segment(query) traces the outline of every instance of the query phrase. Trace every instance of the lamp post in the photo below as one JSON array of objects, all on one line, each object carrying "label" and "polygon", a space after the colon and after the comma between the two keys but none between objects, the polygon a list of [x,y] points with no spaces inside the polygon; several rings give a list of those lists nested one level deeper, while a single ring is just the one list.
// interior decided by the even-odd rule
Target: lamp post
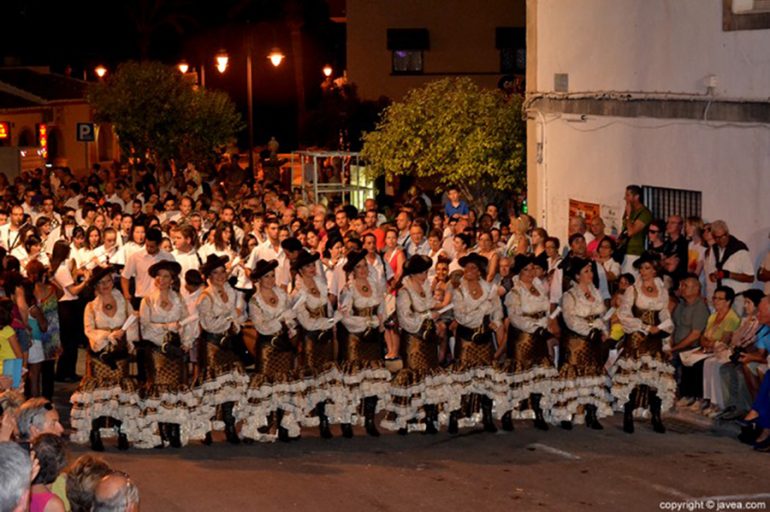
[{"label": "lamp post", "polygon": [[189,64],[184,60],[183,60],[179,62],[178,66],[177,66],[179,70],[183,75],[187,73],[189,69]]},{"label": "lamp post", "polygon": [[101,79],[106,75],[107,71],[106,67],[102,66],[104,65],[99,65],[94,70],[98,78]]},{"label": "lamp post", "polygon": [[[254,159],[253,150],[254,142],[253,103],[252,60],[252,46],[248,37],[246,43],[246,77],[248,121],[248,159],[249,171],[253,176],[254,170]],[[229,56],[225,50],[220,50],[217,54],[215,58],[217,70],[221,73],[225,72],[228,66],[229,60]],[[278,67],[284,59],[283,53],[277,48],[273,48],[267,57],[270,60],[274,67]]]},{"label": "lamp post", "polygon": [[332,76],[333,70],[332,66],[327,64],[327,65],[324,66],[322,70],[324,76],[328,78]]}]

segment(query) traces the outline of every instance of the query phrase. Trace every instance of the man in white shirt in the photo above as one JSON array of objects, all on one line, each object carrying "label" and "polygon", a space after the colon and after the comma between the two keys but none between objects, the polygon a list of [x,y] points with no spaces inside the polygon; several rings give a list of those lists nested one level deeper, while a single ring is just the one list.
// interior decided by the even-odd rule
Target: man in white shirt
[{"label": "man in white shirt", "polygon": [[424,222],[421,222],[417,221],[412,222],[409,232],[409,239],[405,249],[406,257],[408,258],[414,255],[428,255],[430,252],[430,247],[425,234],[426,226]]},{"label": "man in white shirt", "polygon": [[54,211],[54,199],[49,196],[45,196],[42,201],[41,209],[37,213],[32,216],[33,221],[36,221],[40,217],[44,216],[51,220],[51,225],[52,229],[57,228],[61,223],[61,217],[58,213]]},{"label": "man in white shirt", "polygon": [[398,230],[398,245],[404,249],[409,242],[410,233],[410,229],[412,222],[412,217],[410,213],[404,210],[403,210],[396,216],[396,226]]},{"label": "man in white shirt", "polygon": [[384,290],[386,284],[394,277],[392,267],[384,262],[384,259],[380,253],[378,253],[376,243],[376,236],[372,233],[367,233],[363,235],[363,248],[367,251],[366,260],[369,264],[370,274],[370,278],[381,284]]},{"label": "man in white shirt", "polygon": [[15,248],[21,244],[21,229],[24,213],[22,206],[16,205],[11,208],[10,219],[10,223],[0,226],[0,246],[4,247],[9,253]]},{"label": "man in white shirt", "polygon": [[185,283],[184,276],[188,270],[193,269],[198,270],[201,264],[201,260],[194,246],[194,241],[197,235],[193,227],[187,224],[174,227],[170,232],[172,244],[174,245],[174,249],[171,254],[177,262],[181,265],[182,269],[180,275],[183,286]]},{"label": "man in white shirt", "polygon": [[[165,260],[175,261],[172,255],[160,249],[163,234],[158,229],[152,228],[147,231],[144,248],[134,253],[127,259],[125,267],[121,275],[121,287],[125,298],[130,301],[137,311],[142,299],[152,291],[153,279],[147,271],[154,263]],[[135,279],[135,290],[132,298],[130,291],[130,278]]]},{"label": "man in white shirt", "polygon": [[125,204],[118,194],[116,190],[116,185],[111,181],[105,181],[104,186],[105,202],[116,204],[120,206],[121,211],[125,211]]},{"label": "man in white shirt", "polygon": [[222,221],[228,222],[232,224],[234,233],[236,240],[239,244],[243,243],[244,238],[245,234],[243,229],[235,223],[235,211],[233,207],[226,205],[222,209],[219,219]]},{"label": "man in white shirt", "polygon": [[24,214],[28,215],[32,218],[36,213],[36,209],[32,203],[34,199],[35,194],[35,190],[31,189],[27,189],[24,194],[24,200],[21,206],[24,212]]},{"label": "man in white shirt", "polygon": [[276,269],[276,284],[282,288],[287,289],[290,281],[290,272],[285,253],[282,248],[279,238],[279,225],[277,219],[272,218],[266,222],[266,229],[267,239],[263,243],[256,246],[250,255],[247,264],[247,268],[251,270],[256,266],[257,261],[262,260],[277,260],[280,265]]},{"label": "man in white shirt", "polygon": [[732,288],[736,295],[733,307],[738,315],[742,315],[743,309],[743,296],[738,294],[752,287],[754,280],[754,268],[748,248],[743,242],[730,235],[728,225],[722,220],[717,220],[711,223],[711,231],[715,242],[710,257],[714,259],[716,270],[706,277],[718,286],[726,286]]}]

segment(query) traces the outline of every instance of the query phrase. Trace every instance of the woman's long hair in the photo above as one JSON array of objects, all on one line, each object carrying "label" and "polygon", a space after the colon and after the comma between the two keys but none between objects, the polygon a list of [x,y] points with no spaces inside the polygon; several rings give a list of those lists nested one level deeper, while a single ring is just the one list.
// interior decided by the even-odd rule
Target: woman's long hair
[{"label": "woman's long hair", "polygon": [[61,264],[69,258],[71,250],[69,243],[64,240],[59,240],[54,245],[50,262],[50,275],[53,276],[56,272]]}]

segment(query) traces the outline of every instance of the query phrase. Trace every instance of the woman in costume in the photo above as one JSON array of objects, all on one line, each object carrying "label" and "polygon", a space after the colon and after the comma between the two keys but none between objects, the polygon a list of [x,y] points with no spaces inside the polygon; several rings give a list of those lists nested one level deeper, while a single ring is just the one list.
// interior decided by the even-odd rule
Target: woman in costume
[{"label": "woman in costume", "polygon": [[494,398],[500,396],[500,392],[497,388],[496,372],[493,367],[494,362],[502,352],[495,348],[494,337],[502,341],[502,304],[497,293],[497,288],[485,280],[488,259],[473,252],[460,258],[458,262],[463,269],[463,276],[459,286],[452,290],[452,302],[456,325],[454,354],[455,362],[452,375],[454,392],[451,397],[448,433],[456,434],[459,428],[476,425],[481,418],[485,432],[497,432],[493,418],[493,410]]},{"label": "woman in costume", "polygon": [[228,272],[226,268],[228,257],[210,254],[200,269],[208,283],[198,302],[198,312],[201,330],[201,339],[204,350],[199,356],[199,363],[202,367],[199,373],[202,422],[209,422],[209,427],[204,439],[205,444],[211,444],[211,429],[224,428],[227,441],[232,444],[238,444],[240,439],[236,430],[236,406],[244,399],[249,379],[244,370],[240,354],[243,349],[242,343],[239,339],[242,324],[246,321],[246,308],[242,294],[233,288],[228,282]]},{"label": "woman in costume", "polygon": [[[333,418],[335,420],[345,406],[344,391],[340,383],[340,374],[336,364],[336,343],[334,325],[342,318],[339,312],[332,313],[325,276],[318,275],[316,262],[319,258],[319,254],[311,254],[302,250],[291,266],[297,273],[294,294],[294,308],[298,322],[303,329],[302,342],[303,361],[302,368],[307,382],[306,399],[307,406],[306,417],[302,419],[306,425],[318,424],[321,437],[327,439],[333,437],[330,428],[330,421],[327,412],[327,402],[334,407]],[[342,427],[346,437],[353,434],[348,430],[353,427],[348,423]]]},{"label": "woman in costume", "polygon": [[633,413],[644,413],[647,409],[651,414],[651,422],[655,432],[664,433],[665,429],[661,419],[661,411],[670,409],[675,399],[676,385],[673,377],[674,369],[667,361],[662,349],[663,341],[674,329],[668,308],[669,295],[663,282],[657,275],[657,258],[651,254],[645,253],[633,263],[639,272],[640,278],[624,292],[618,313],[618,317],[626,334],[623,346],[612,381],[612,393],[619,404],[624,404],[624,431],[632,434],[634,430]]},{"label": "woman in costume", "polygon": [[612,416],[611,397],[606,388],[607,378],[602,357],[602,345],[607,339],[607,327],[604,318],[606,307],[595,282],[594,263],[589,260],[573,256],[564,268],[564,276],[571,283],[571,287],[563,294],[561,305],[563,318],[566,329],[562,334],[560,348],[559,385],[550,415],[554,421],[560,421],[563,428],[571,430],[573,421],[583,422],[592,429],[599,430],[603,428],[598,418]]},{"label": "woman in costume", "polygon": [[374,437],[380,436],[375,424],[375,416],[379,402],[381,408],[389,396],[390,372],[385,368],[383,360],[383,346],[385,327],[385,297],[386,291],[383,286],[370,278],[370,268],[366,260],[367,250],[350,251],[343,269],[350,278],[341,295],[341,304],[342,322],[347,332],[347,336],[342,337],[340,356],[342,363],[343,381],[350,396],[348,403],[349,411],[345,420],[350,423],[359,423],[363,412],[364,425],[368,434]]},{"label": "woman in costume", "polygon": [[182,269],[180,264],[174,261],[163,260],[153,264],[147,271],[154,280],[152,291],[142,299],[140,307],[140,322],[142,339],[150,343],[150,370],[143,407],[146,428],[156,431],[156,447],[162,447],[167,441],[173,448],[179,448],[193,435],[201,435],[200,431],[193,434],[190,411],[197,405],[186,379],[186,356],[192,346],[194,339],[193,331],[184,322],[189,315],[185,302],[172,287]]},{"label": "woman in costume", "polygon": [[507,359],[504,367],[510,381],[510,405],[512,409],[502,416],[502,425],[504,430],[512,430],[512,411],[519,418],[534,416],[534,427],[546,431],[548,427],[542,410],[549,407],[542,399],[549,400],[554,389],[558,372],[550,360],[548,343],[554,336],[549,330],[550,299],[547,287],[536,275],[535,256],[519,254],[514,260],[512,287],[504,299],[511,326],[507,347]]},{"label": "woman in costume", "polygon": [[86,305],[84,316],[84,329],[89,343],[86,360],[87,371],[78,389],[71,397],[72,408],[71,421],[74,432],[72,439],[76,442],[85,442],[89,439],[93,451],[104,451],[101,435],[101,428],[115,427],[118,435],[118,449],[127,450],[130,442],[141,444],[140,420],[141,412],[137,382],[129,376],[129,359],[139,332],[134,310],[118,290],[114,289],[111,267],[96,267],[87,284],[95,291],[95,299]]},{"label": "woman in costume", "polygon": [[[297,349],[292,340],[296,334],[296,319],[286,292],[276,284],[275,270],[279,264],[277,260],[259,260],[250,275],[255,284],[256,290],[249,303],[249,316],[257,333],[257,344],[258,372],[252,377],[247,394],[249,402],[248,412],[240,433],[247,439],[269,441],[276,438],[285,442],[300,434],[299,419],[304,411],[294,399],[301,386],[295,367]],[[271,422],[275,425],[276,435],[268,434]]]}]

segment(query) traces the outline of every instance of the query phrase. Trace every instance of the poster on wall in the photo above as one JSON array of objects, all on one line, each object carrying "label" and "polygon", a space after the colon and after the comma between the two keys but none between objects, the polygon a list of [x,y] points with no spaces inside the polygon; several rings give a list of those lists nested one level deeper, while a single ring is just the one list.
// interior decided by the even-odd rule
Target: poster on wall
[{"label": "poster on wall", "polygon": [[622,216],[622,210],[620,207],[607,205],[601,205],[601,216],[605,224],[607,234],[614,237],[618,236],[621,230]]},{"label": "poster on wall", "polygon": [[577,216],[583,217],[587,225],[594,218],[601,215],[601,209],[599,204],[576,200],[571,198],[569,201],[569,214],[570,218]]}]

